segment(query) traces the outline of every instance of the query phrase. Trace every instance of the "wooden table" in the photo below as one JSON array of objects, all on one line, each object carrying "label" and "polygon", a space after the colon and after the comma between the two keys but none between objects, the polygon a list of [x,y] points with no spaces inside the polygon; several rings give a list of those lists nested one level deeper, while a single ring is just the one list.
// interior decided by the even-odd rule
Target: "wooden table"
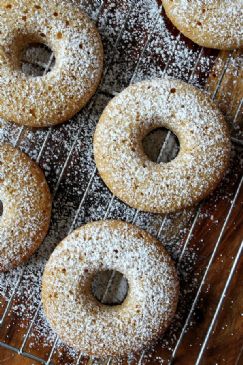
[{"label": "wooden table", "polygon": [[[1,297],[0,312],[1,319],[0,336],[0,362],[6,365],[50,363],[56,364],[117,363],[116,359],[97,360],[87,358],[72,351],[59,342],[44,320],[40,303],[40,286],[43,264],[57,243],[73,229],[83,223],[106,218],[122,219],[133,223],[150,232],[162,242],[176,261],[181,283],[181,292],[177,315],[171,326],[155,347],[134,358],[119,360],[123,364],[171,364],[238,365],[243,364],[242,345],[243,327],[241,317],[243,295],[241,282],[243,270],[242,249],[242,135],[241,131],[243,119],[242,94],[242,54],[239,50],[231,53],[201,48],[183,37],[167,20],[161,7],[157,7],[155,0],[88,0],[82,2],[82,6],[96,22],[104,43],[106,66],[103,81],[98,91],[89,104],[67,124],[50,129],[31,130],[2,121],[1,142],[7,141],[20,148],[37,161],[44,171],[54,198],[52,223],[49,234],[39,251],[26,266],[1,277],[6,293]],[[131,83],[148,78],[161,77],[165,74],[182,79],[204,89],[221,108],[231,128],[233,147],[231,166],[224,180],[215,192],[198,206],[176,214],[156,215],[138,212],[128,207],[112,195],[104,185],[96,171],[92,153],[92,135],[100,114],[107,103],[113,96]],[[176,144],[168,131],[161,131],[160,141],[150,153],[156,156],[163,150],[162,156],[172,154]],[[37,66],[45,70],[46,64]]]}]

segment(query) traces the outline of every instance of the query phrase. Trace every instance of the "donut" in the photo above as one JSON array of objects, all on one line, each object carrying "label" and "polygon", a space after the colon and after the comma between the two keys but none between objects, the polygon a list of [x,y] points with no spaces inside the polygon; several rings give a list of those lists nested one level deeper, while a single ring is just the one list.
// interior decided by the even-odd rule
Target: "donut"
[{"label": "donut", "polygon": [[[158,213],[166,213],[176,211],[196,204],[213,191],[221,179],[228,165],[230,154],[230,139],[226,122],[214,104],[198,89],[179,80],[166,78],[146,81],[132,85],[127,88],[110,101],[100,118],[94,134],[94,155],[96,164],[101,177],[113,194],[130,206],[143,211]],[[169,129],[177,136],[181,148],[175,159],[167,163],[157,163],[150,160],[144,152],[142,145],[143,138],[152,131],[162,127]]]},{"label": "donut", "polygon": [[165,10],[166,14],[171,21],[179,30],[184,35],[199,45],[205,47],[226,50],[231,50],[237,48],[242,48],[243,44],[243,4],[242,0],[219,0],[215,1],[209,0],[163,0],[162,3]]},{"label": "donut", "polygon": [[[64,343],[88,355],[94,355],[99,357],[112,356],[124,356],[130,353],[135,353],[150,345],[166,330],[175,314],[178,298],[179,285],[176,271],[172,260],[160,242],[144,231],[133,225],[120,221],[110,220],[89,223],[76,230],[59,244],[52,254],[45,268],[42,283],[42,299],[44,311],[52,327]],[[92,291],[92,283],[96,274],[107,270],[116,270],[126,277],[128,284],[127,296],[121,304],[113,305],[106,305],[97,300]]]},{"label": "donut", "polygon": [[37,165],[26,155],[17,149],[7,144],[0,145],[0,199],[1,203],[0,220],[0,271],[8,271],[27,261],[29,257],[33,254],[42,242],[47,233],[49,227],[51,212],[51,198],[48,186],[43,173]]},{"label": "donut", "polygon": [[[0,116],[5,119],[23,125],[34,127],[43,127],[55,125],[68,120],[88,102],[96,90],[101,78],[103,66],[103,51],[101,39],[92,21],[76,6],[66,0],[61,1],[25,0],[14,0],[8,1],[0,0]],[[32,77],[21,71],[21,54],[28,45],[37,43],[46,44],[55,54],[55,64],[52,70],[44,76]]]}]

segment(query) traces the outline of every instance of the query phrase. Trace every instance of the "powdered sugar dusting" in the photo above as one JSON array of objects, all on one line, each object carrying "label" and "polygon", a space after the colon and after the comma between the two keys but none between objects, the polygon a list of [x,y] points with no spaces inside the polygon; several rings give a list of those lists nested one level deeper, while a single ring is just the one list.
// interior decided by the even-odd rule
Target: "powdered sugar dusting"
[{"label": "powdered sugar dusting", "polygon": [[[21,134],[20,147],[34,158],[39,160],[41,167],[45,170],[51,190],[54,191],[58,187],[55,200],[51,230],[47,239],[38,252],[25,266],[26,278],[14,298],[14,305],[10,306],[9,315],[5,319],[1,334],[11,336],[5,340],[20,348],[26,332],[34,317],[34,309],[38,307],[41,276],[44,264],[57,243],[67,235],[77,213],[73,228],[85,222],[104,218],[107,213],[107,218],[118,218],[135,223],[155,235],[160,232],[160,239],[175,258],[179,257],[194,217],[195,211],[167,215],[164,223],[164,216],[139,212],[135,217],[136,211],[112,196],[97,174],[92,182],[88,185],[95,167],[92,155],[92,136],[100,115],[110,98],[109,96],[98,93],[94,101],[86,108],[70,123],[51,130],[36,131],[29,130]],[[102,91],[120,91],[129,84],[132,75],[134,82],[149,78],[161,77],[169,59],[171,72],[174,78],[179,76],[185,79],[194,69],[196,59],[193,55],[193,51],[198,55],[197,46],[192,48],[188,41],[181,44],[184,36],[177,37],[178,33],[163,15],[153,19],[146,12],[139,12],[141,21],[137,22],[137,11],[132,11],[133,5],[139,3],[140,10],[145,1],[119,1],[115,0],[101,1],[78,0],[84,10],[95,19],[99,13],[98,24],[105,48],[108,69],[112,66],[114,73],[110,75],[107,89],[102,87]],[[41,309],[31,329],[24,350],[47,360],[56,336],[49,328]],[[197,280],[191,280],[191,271],[198,260],[198,253],[193,247],[185,251],[185,264],[180,276],[181,280],[186,277],[185,291],[182,295],[182,300],[185,294],[192,298],[200,282],[201,272],[196,274]],[[146,356],[145,362],[152,360],[162,364],[172,350],[180,329],[183,323],[183,318],[180,313],[180,319],[177,315],[169,333],[160,344],[158,353]],[[202,88],[217,54],[214,50],[203,49],[196,70],[193,74],[192,82]],[[0,276],[1,305],[0,310],[1,316],[20,276],[22,268]],[[58,342],[52,358],[54,363],[77,364],[77,355],[62,356],[64,345]],[[4,121],[1,137],[15,145],[20,128]],[[144,24],[150,35],[148,42],[136,46],[136,38],[129,35],[137,25],[143,34]],[[224,188],[221,195],[213,204],[214,212],[221,210],[223,201],[229,204],[232,197]],[[207,205],[208,212],[204,210],[198,217],[203,217],[202,233],[211,215],[212,207]],[[207,257],[211,241],[206,239],[204,243],[199,241],[196,249],[206,246],[200,257]],[[158,16],[158,8],[155,0],[149,0],[151,12]],[[231,187],[235,173],[224,182],[224,187]],[[177,52],[176,41],[180,50],[181,57],[173,57],[173,52]],[[186,305],[181,303],[180,307],[187,313]],[[185,64],[181,73],[180,60]],[[129,63],[129,76],[126,75],[126,68]],[[118,49],[119,57],[112,58]],[[221,221],[213,226],[221,226]],[[241,120],[239,114],[236,123]],[[134,70],[138,77],[133,77]],[[221,76],[219,72],[215,81]],[[182,60],[187,55],[187,61]],[[124,33],[124,28],[129,31]],[[138,58],[140,62],[137,68]]]},{"label": "powdered sugar dusting", "polygon": [[[60,123],[66,121],[82,108],[94,93],[100,80],[103,63],[103,54],[102,45],[98,33],[93,24],[85,14],[78,11],[69,1],[57,2],[59,1],[47,2],[43,8],[42,1],[36,1],[34,7],[27,10],[29,1],[12,1],[11,8],[6,8],[3,4],[0,8],[1,24],[1,60],[0,67],[1,71],[0,78],[1,87],[0,91],[1,99],[5,102],[0,104],[0,115],[8,120],[12,120],[18,123],[38,127]],[[23,47],[32,42],[40,42],[45,43],[53,50],[56,60],[53,70],[42,77],[28,77],[19,68],[19,51],[16,44]]]},{"label": "powdered sugar dusting", "polygon": [[[94,151],[96,163],[100,174],[112,192],[130,206],[143,210],[161,213],[179,210],[199,201],[212,190],[222,177],[228,164],[230,149],[230,142],[226,125],[222,117],[205,96],[196,89],[179,81],[167,79],[139,83],[127,88],[110,102],[104,111],[97,126],[94,138]],[[141,147],[141,141],[148,132],[159,127],[165,127],[172,130],[177,136],[180,142],[180,151],[176,158],[168,163],[156,164],[148,159]]]},{"label": "powdered sugar dusting", "polygon": [[[168,255],[154,240],[139,229],[122,222],[112,221],[105,221],[98,223],[92,223],[74,232],[61,243],[52,254],[44,272],[42,297],[46,314],[52,325],[64,340],[82,351],[102,356],[112,354],[117,354],[121,355],[140,350],[160,334],[167,326],[174,313],[176,307],[178,284],[176,280],[176,275]],[[122,305],[117,307],[104,306],[97,303],[92,294],[88,289],[94,274],[98,271],[115,269],[124,274],[128,281],[129,287],[127,297]]]},{"label": "powdered sugar dusting", "polygon": [[181,32],[190,38],[195,42],[203,46],[208,47],[222,49],[228,49],[241,48],[243,40],[243,5],[241,0],[222,0],[216,2],[212,0],[196,0],[192,1],[188,0],[177,0],[173,1],[167,0],[162,1],[168,16]]},{"label": "powdered sugar dusting", "polygon": [[151,31],[152,31],[157,18],[161,13],[156,1],[146,0],[144,1],[140,1],[134,2],[134,6],[131,10],[130,15],[125,26],[118,43],[112,64],[110,66],[103,83],[102,88],[110,92],[114,91],[118,92],[124,88],[130,81],[139,58],[147,44]]},{"label": "powdered sugar dusting", "polygon": [[0,261],[0,267],[2,271],[8,270],[20,264],[30,256],[43,240],[47,232],[50,220],[51,204],[51,200],[48,188],[44,178],[39,171],[27,157],[22,155],[18,150],[13,148],[9,145],[2,145],[0,148],[0,196],[3,206],[3,213],[0,217],[1,250]]}]

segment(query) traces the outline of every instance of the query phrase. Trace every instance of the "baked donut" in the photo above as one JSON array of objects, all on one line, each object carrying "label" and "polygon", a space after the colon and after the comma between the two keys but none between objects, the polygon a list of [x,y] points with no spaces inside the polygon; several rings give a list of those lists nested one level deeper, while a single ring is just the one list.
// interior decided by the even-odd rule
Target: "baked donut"
[{"label": "baked donut", "polygon": [[0,271],[7,271],[25,262],[34,252],[40,245],[48,231],[51,213],[51,196],[44,175],[38,166],[26,155],[15,148],[7,144],[0,145],[0,198],[2,209],[0,215]]},{"label": "baked donut", "polygon": [[165,10],[166,14],[173,24],[187,37],[201,46],[206,47],[225,50],[231,50],[237,48],[241,48],[243,45],[243,4],[242,0],[175,0],[163,0],[162,3]]},{"label": "baked donut", "polygon": [[[42,299],[44,311],[52,327],[64,342],[86,354],[101,357],[110,356],[122,356],[132,352],[137,352],[148,346],[165,331],[174,316],[177,304],[179,287],[176,271],[171,259],[161,243],[143,230],[125,222],[112,220],[89,223],[76,230],[59,244],[51,256],[45,268],[42,284]],[[122,304],[112,306],[103,304],[96,299],[92,291],[92,283],[97,273],[107,270],[115,270],[126,276],[128,283],[128,290],[126,298]]]},{"label": "baked donut", "polygon": [[[140,210],[158,213],[165,213],[179,210],[195,204],[204,198],[214,189],[221,179],[228,165],[230,153],[230,140],[226,122],[214,104],[198,89],[179,80],[166,78],[143,82],[130,86],[110,101],[98,122],[94,137],[94,154],[97,167],[102,178],[113,194],[132,207]],[[177,137],[180,144],[180,151],[175,159],[167,163],[157,163],[150,160],[144,152],[142,145],[143,138],[151,131],[161,127],[169,128]]]},{"label": "baked donut", "polygon": [[[86,104],[95,92],[101,77],[103,65],[103,50],[100,37],[92,21],[82,12],[69,1],[65,0],[60,1],[54,0],[50,1],[36,0],[14,0],[8,1],[0,0],[0,116],[5,119],[23,125],[35,127],[42,127],[54,125],[68,120]],[[44,76],[32,77],[23,73],[21,69],[21,54],[28,44],[41,43],[51,48],[54,53],[56,61],[53,69]]]}]

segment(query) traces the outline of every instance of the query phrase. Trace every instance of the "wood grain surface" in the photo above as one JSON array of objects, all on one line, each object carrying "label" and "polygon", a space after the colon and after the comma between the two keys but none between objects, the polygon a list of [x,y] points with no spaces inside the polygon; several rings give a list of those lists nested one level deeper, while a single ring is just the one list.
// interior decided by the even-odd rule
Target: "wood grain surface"
[{"label": "wood grain surface", "polygon": [[[242,51],[222,52],[201,48],[187,39],[177,31],[166,17],[160,3],[153,0],[86,0],[77,2],[95,21],[102,37],[105,53],[105,68],[103,80],[96,94],[85,108],[68,123],[54,128],[35,130],[25,128],[0,120],[0,127],[3,131],[0,143],[7,141],[18,147],[36,160],[44,171],[53,196],[53,212],[50,231],[41,248],[28,264],[18,270],[6,275],[6,293],[0,297],[0,364],[11,365],[24,365],[44,363],[59,365],[98,364],[120,364],[239,365],[243,363],[242,351],[243,339],[242,309],[243,301],[242,276],[243,272],[242,245],[243,232],[242,215],[243,190],[242,185],[242,134],[243,120]],[[75,228],[86,222],[108,218],[121,219],[134,223],[157,237],[175,259],[181,283],[180,299],[176,317],[169,329],[154,347],[132,358],[122,359],[98,359],[85,357],[62,344],[45,321],[40,303],[40,288],[43,258],[47,259],[57,243]],[[130,208],[113,196],[100,179],[93,160],[92,143],[93,132],[102,111],[112,97],[130,84],[148,78],[161,77],[165,75],[181,79],[203,89],[219,105],[231,128],[233,147],[230,167],[223,181],[214,193],[197,206],[174,214],[157,215],[140,212]],[[164,130],[147,142],[148,153],[156,160],[159,155],[162,160],[175,153],[176,143],[174,136],[168,131]]]}]

